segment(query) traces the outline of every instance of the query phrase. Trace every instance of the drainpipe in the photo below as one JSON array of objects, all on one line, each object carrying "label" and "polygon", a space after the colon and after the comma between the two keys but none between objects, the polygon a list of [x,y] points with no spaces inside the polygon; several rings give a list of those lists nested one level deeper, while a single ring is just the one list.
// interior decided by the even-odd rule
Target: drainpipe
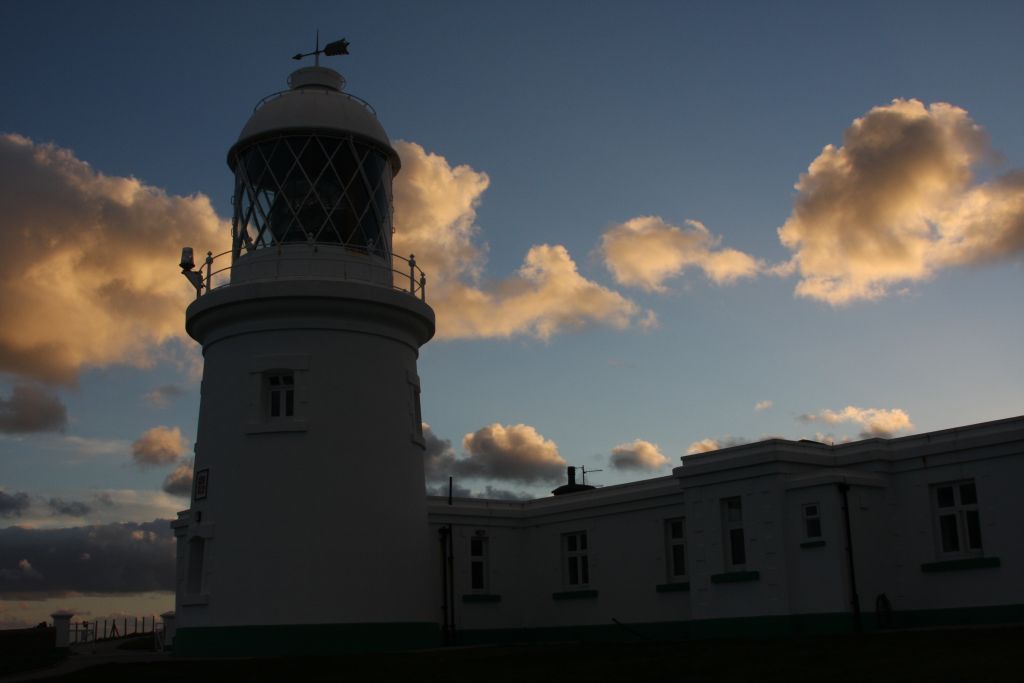
[{"label": "drainpipe", "polygon": [[854,630],[858,633],[863,631],[859,598],[856,579],[853,543],[851,527],[848,494],[850,486],[847,482],[842,482],[837,485],[842,497],[842,506],[844,522],[851,597],[851,603],[854,621]]}]

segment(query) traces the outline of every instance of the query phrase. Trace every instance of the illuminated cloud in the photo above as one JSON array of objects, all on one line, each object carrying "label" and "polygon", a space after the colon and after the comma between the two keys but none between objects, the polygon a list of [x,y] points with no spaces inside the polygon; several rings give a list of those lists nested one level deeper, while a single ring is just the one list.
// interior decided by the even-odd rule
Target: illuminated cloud
[{"label": "illuminated cloud", "polygon": [[177,465],[175,469],[166,476],[162,485],[162,490],[169,494],[179,496],[190,496],[192,488],[194,463],[193,459],[187,459]]},{"label": "illuminated cloud", "polygon": [[169,384],[171,385],[162,385],[143,395],[143,399],[151,405],[162,408],[167,406],[171,401],[185,394],[185,390],[179,385]]},{"label": "illuminated cloud", "polygon": [[860,408],[853,406],[848,406],[839,411],[825,409],[813,414],[804,414],[799,416],[800,420],[806,423],[820,422],[830,425],[845,423],[851,423],[861,426],[860,436],[864,438],[875,437],[888,438],[901,431],[908,432],[915,429],[907,413],[901,409]]},{"label": "illuminated cloud", "polygon": [[600,251],[606,265],[618,284],[659,292],[665,291],[665,281],[683,274],[686,269],[692,267],[701,269],[707,278],[718,284],[729,284],[739,279],[756,276],[765,266],[758,260],[733,248],[720,248],[721,238],[713,235],[702,223],[692,220],[685,221],[686,227],[677,227],[656,216],[642,216],[612,227],[602,235]]},{"label": "illuminated cloud", "polygon": [[161,355],[160,344],[172,339],[185,339],[181,313],[195,293],[175,272],[182,245],[221,250],[229,236],[228,224],[216,215],[205,195],[174,196],[133,178],[106,176],[75,157],[71,151],[49,144],[37,144],[21,135],[0,135],[0,213],[4,218],[5,247],[0,253],[0,282],[5,302],[0,309],[0,371],[49,382],[73,382],[83,367],[123,363],[147,368]]},{"label": "illuminated cloud", "polygon": [[582,276],[568,251],[561,245],[534,245],[528,250],[518,271],[501,280],[483,281],[482,276],[486,262],[486,247],[477,244],[476,208],[489,184],[489,177],[465,165],[452,167],[444,157],[427,152],[416,143],[399,141],[394,144],[404,163],[395,181],[395,252],[402,255],[413,253],[427,275],[427,298],[437,313],[438,338],[502,338],[530,336],[545,340],[563,331],[581,328],[595,323],[622,329],[632,326],[649,327],[656,322],[652,312],[643,310],[624,296]]},{"label": "illuminated cloud", "polygon": [[489,479],[530,483],[558,481],[563,477],[567,463],[559,454],[556,444],[540,435],[531,425],[519,424],[506,426],[494,423],[464,436],[463,449],[467,456],[454,462],[454,474],[472,478]]},{"label": "illuminated cloud", "polygon": [[760,412],[768,410],[773,407],[773,401],[769,400],[763,400],[758,402],[754,404],[754,409],[756,412]]},{"label": "illuminated cloud", "polygon": [[159,426],[150,429],[143,433],[132,445],[132,456],[136,463],[142,466],[155,466],[171,464],[175,462],[185,453],[186,443],[178,427]]},{"label": "illuminated cloud", "polygon": [[795,184],[798,192],[791,215],[778,232],[782,244],[794,253],[788,266],[800,275],[795,294],[839,305],[860,299],[875,299],[885,296],[896,285],[926,279],[945,267],[992,262],[1019,256],[1024,250],[1024,171],[1014,171],[983,184],[974,184],[974,167],[993,157],[986,135],[963,108],[940,102],[927,107],[919,101],[898,99],[887,105],[873,108],[845,131],[842,146],[827,145]]},{"label": "illuminated cloud", "polygon": [[633,442],[619,445],[613,448],[611,452],[610,463],[613,468],[621,470],[658,470],[669,464],[670,460],[661,452],[658,445],[637,438]]},{"label": "illuminated cloud", "polygon": [[88,593],[134,593],[153,590],[173,590],[175,541],[168,520],[159,519],[148,523],[111,524],[52,529],[33,529],[18,527],[0,528],[0,557],[13,560],[0,566],[0,594],[34,600],[73,592]]},{"label": "illuminated cloud", "polygon": [[9,399],[0,398],[0,433],[14,434],[63,430],[67,423],[67,414],[66,407],[57,395],[51,391],[37,386],[19,383],[15,385]]},{"label": "illuminated cloud", "polygon": [[704,453],[744,444],[749,443],[749,440],[739,437],[727,436],[719,439],[706,438],[693,442],[688,446],[686,454],[694,454]]}]

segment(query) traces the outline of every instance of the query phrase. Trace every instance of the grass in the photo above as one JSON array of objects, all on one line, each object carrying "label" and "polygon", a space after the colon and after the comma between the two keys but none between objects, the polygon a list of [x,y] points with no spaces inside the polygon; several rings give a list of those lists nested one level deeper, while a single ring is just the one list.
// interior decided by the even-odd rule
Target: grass
[{"label": "grass", "polygon": [[1024,627],[941,630],[762,640],[718,640],[648,643],[592,643],[534,644],[445,649],[406,653],[330,657],[223,660],[185,660],[165,662],[106,664],[48,680],[153,683],[165,681],[330,681],[353,679],[362,682],[401,680],[488,683],[556,680],[560,683],[600,681],[698,683],[709,681],[755,681],[762,683],[809,681],[913,681],[946,682],[977,681],[1020,681],[1024,667]]}]

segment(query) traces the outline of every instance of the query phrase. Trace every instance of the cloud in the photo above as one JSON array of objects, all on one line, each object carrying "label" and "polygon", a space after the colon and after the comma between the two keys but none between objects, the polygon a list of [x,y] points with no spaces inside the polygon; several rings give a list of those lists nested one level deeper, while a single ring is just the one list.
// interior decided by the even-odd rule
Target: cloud
[{"label": "cloud", "polygon": [[861,438],[879,437],[888,438],[901,431],[908,432],[915,429],[907,413],[901,409],[860,408],[853,406],[848,406],[840,411],[825,409],[813,414],[801,414],[798,419],[806,423],[821,422],[831,425],[843,423],[852,423],[862,426]]},{"label": "cloud", "polygon": [[904,283],[927,279],[943,268],[992,262],[1018,256],[1024,251],[1024,171],[1016,170],[982,184],[974,184],[974,167],[994,157],[986,135],[964,109],[943,102],[926,106],[918,100],[896,99],[889,105],[875,107],[845,130],[842,147],[826,146],[796,183],[797,194],[792,213],[778,232],[781,243],[794,253],[789,266],[800,274],[796,295],[839,305],[862,299],[878,299]]},{"label": "cloud", "polygon": [[5,245],[0,255],[0,285],[6,301],[0,312],[0,371],[49,382],[73,382],[81,368],[121,363],[148,368],[159,355],[161,343],[174,339],[185,339],[181,314],[195,293],[174,271],[182,245],[193,244],[202,249],[223,250],[229,238],[229,224],[217,216],[205,195],[174,196],[133,178],[103,175],[65,149],[49,144],[38,144],[17,134],[0,135],[0,175],[5,179],[0,194],[0,213],[4,218]]},{"label": "cloud", "polygon": [[696,454],[709,452],[744,444],[749,443],[749,440],[742,437],[737,437],[727,436],[722,438],[705,438],[691,443],[688,447],[686,453],[689,454]]},{"label": "cloud", "polygon": [[[29,384],[19,383],[14,386],[10,399],[0,398],[0,432],[9,434],[54,431],[62,431],[67,423],[67,408],[55,393],[44,388]],[[0,340],[4,333],[0,332]]]},{"label": "cloud", "polygon": [[[423,434],[425,442],[425,476],[427,481],[437,481],[446,480],[448,476],[454,475],[454,465],[456,454],[449,440],[438,437],[427,423],[422,423]],[[443,495],[448,495],[446,487]]]},{"label": "cloud", "polygon": [[469,455],[454,462],[454,474],[472,478],[503,480],[524,483],[559,481],[563,476],[567,463],[559,454],[556,444],[540,435],[532,426],[521,424],[503,426],[497,422],[466,435],[463,439],[463,450]]},{"label": "cloud", "polygon": [[187,459],[176,466],[174,470],[166,476],[162,485],[162,490],[170,494],[178,496],[190,496],[192,490],[194,461],[191,459]]},{"label": "cloud", "polygon": [[24,492],[17,492],[10,494],[0,489],[0,517],[12,517],[16,516],[20,517],[30,507],[31,503],[29,495]]},{"label": "cloud", "polygon": [[28,599],[36,599],[73,592],[90,593],[133,593],[155,590],[174,590],[175,544],[168,520],[156,520],[148,523],[112,524],[41,530],[16,527],[0,529],[0,558],[23,558],[18,562],[0,566],[0,594],[16,594]]},{"label": "cloud", "polygon": [[174,463],[184,454],[186,443],[178,427],[169,428],[165,426],[157,426],[146,431],[137,440],[132,443],[132,456],[136,463],[142,466],[156,466]]},{"label": "cloud", "polygon": [[661,452],[659,446],[645,440],[637,439],[632,442],[619,445],[613,448],[611,452],[610,463],[615,469],[624,470],[658,470],[669,464],[670,460]]},{"label": "cloud", "polygon": [[394,144],[403,161],[402,172],[395,178],[395,252],[404,255],[412,253],[427,274],[427,299],[437,313],[437,336],[443,339],[533,337],[545,340],[558,333],[597,323],[621,329],[633,326],[649,327],[655,323],[654,313],[643,310],[626,297],[582,276],[566,248],[560,245],[533,245],[527,252],[520,268],[508,277],[495,281],[482,281],[487,249],[477,243],[476,209],[490,182],[488,176],[465,165],[452,167],[444,157],[429,153],[416,143],[398,141]]},{"label": "cloud", "polygon": [[740,251],[730,248],[720,248],[721,238],[714,235],[700,221],[686,220],[684,228],[675,226],[656,216],[642,216],[614,226],[602,235],[600,249],[605,265],[619,284],[657,292],[666,291],[665,281],[683,274],[687,268],[695,267],[703,271],[706,277],[717,284],[730,284],[739,279],[756,276],[765,266],[762,262]]},{"label": "cloud", "polygon": [[70,501],[57,497],[49,499],[47,504],[55,515],[82,517],[89,514],[92,510],[92,506],[82,501]]},{"label": "cloud", "polygon": [[773,407],[773,401],[769,400],[763,400],[758,402],[754,404],[754,409],[756,412],[760,412],[768,410]]},{"label": "cloud", "polygon": [[185,391],[181,386],[170,384],[160,386],[149,392],[143,395],[143,399],[149,404],[160,408],[165,407],[173,400],[183,395]]}]

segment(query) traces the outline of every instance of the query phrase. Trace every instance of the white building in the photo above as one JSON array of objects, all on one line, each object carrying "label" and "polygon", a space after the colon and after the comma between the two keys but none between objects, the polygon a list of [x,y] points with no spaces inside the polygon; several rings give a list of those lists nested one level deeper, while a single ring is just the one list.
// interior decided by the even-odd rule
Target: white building
[{"label": "white building", "polygon": [[[834,446],[808,441],[772,440],[686,457],[670,476],[524,502],[430,498],[428,510],[436,541],[433,584],[459,642],[599,637],[630,638],[847,631],[855,629],[859,610],[863,627],[1024,621],[1024,500],[1016,490],[1024,478],[1024,416],[896,439],[873,439]],[[449,563],[446,542],[449,527],[454,542]]]},{"label": "white building", "polygon": [[850,629],[859,606],[866,625],[1024,619],[1024,546],[1019,525],[1024,509],[1016,488],[1024,477],[1024,417],[893,440],[874,439],[840,446],[774,440],[685,458],[671,476],[523,502],[425,498],[418,350],[434,334],[434,314],[425,301],[425,278],[413,262],[392,253],[391,182],[401,163],[370,106],[343,91],[344,78],[316,65],[292,73],[288,90],[261,101],[227,156],[236,179],[231,251],[196,268],[187,248],[181,266],[198,293],[186,314],[186,330],[202,345],[205,359],[192,502],[173,524],[177,539],[176,652],[188,655],[242,655],[413,648],[440,644],[443,636],[462,642],[544,638],[690,636],[719,633]]}]

